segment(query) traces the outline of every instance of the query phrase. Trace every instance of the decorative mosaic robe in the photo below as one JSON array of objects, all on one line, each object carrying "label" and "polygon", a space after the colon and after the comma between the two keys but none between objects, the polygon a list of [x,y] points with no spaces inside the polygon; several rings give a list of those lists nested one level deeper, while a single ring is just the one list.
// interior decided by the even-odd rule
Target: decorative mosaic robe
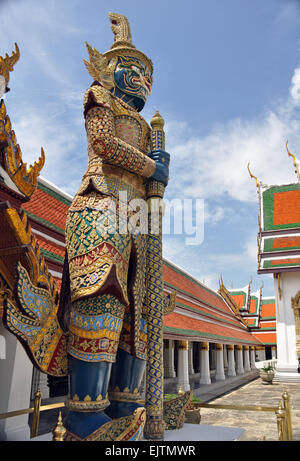
[{"label": "decorative mosaic robe", "polygon": [[146,242],[147,236],[141,233],[132,234],[126,230],[128,209],[128,203],[135,199],[145,199],[145,180],[153,174],[155,167],[154,161],[146,155],[150,150],[150,128],[140,114],[100,85],[95,82],[86,92],[84,102],[84,112],[88,144],[88,168],[83,177],[82,183],[69,209],[66,226],[66,246],[68,255],[71,299],[72,305],[69,330],[69,354],[84,361],[114,361],[118,346],[140,358],[145,360],[146,340],[146,324],[144,317]]}]

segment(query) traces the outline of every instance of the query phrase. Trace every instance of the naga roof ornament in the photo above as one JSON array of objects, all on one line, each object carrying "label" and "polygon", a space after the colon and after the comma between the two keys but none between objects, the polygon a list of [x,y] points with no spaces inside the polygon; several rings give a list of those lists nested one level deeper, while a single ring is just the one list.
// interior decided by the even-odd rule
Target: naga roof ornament
[{"label": "naga roof ornament", "polygon": [[255,179],[256,183],[256,186],[259,191],[260,183],[257,177],[251,173],[250,168],[250,163],[249,161],[247,167],[250,177],[254,179]]},{"label": "naga roof ornament", "polygon": [[145,54],[140,51],[132,44],[132,40],[129,22],[127,18],[120,14],[108,12],[111,23],[111,28],[114,34],[114,42],[108,51],[102,54],[96,49],[92,47],[87,43],[86,44],[89,56],[89,61],[84,59],[84,62],[90,75],[95,80],[102,83],[105,88],[110,89],[114,87],[113,75],[117,62],[119,56],[140,58],[148,66],[151,73],[153,72],[153,66],[152,62]]},{"label": "naga roof ornament", "polygon": [[1,100],[0,105],[0,164],[18,188],[20,192],[29,198],[36,189],[38,176],[45,163],[45,154],[43,148],[41,148],[41,154],[37,161],[27,169],[27,164],[22,161],[22,153],[14,131],[12,127],[10,119],[6,111],[6,108],[3,100]]},{"label": "naga roof ornament", "polygon": [[[45,156],[43,148],[41,148],[41,154],[38,160],[27,168],[27,164],[22,161],[22,153],[19,145],[9,117],[7,113],[5,104],[3,98],[0,102],[0,164],[20,191],[27,198],[31,197],[37,186],[37,179],[45,162]],[[0,97],[10,89],[7,86],[9,80],[9,76],[20,56],[20,52],[17,44],[15,42],[15,50],[10,57],[7,53],[4,58],[0,55]]]},{"label": "naga roof ornament", "polygon": [[14,66],[19,59],[20,55],[19,49],[17,43],[15,43],[15,51],[13,51],[11,56],[10,56],[6,53],[5,57],[0,56],[0,83],[1,87],[3,83],[3,89],[1,88],[0,91],[0,98],[5,92],[9,91],[8,85],[10,74],[13,70]]},{"label": "naga roof ornament", "polygon": [[298,182],[300,183],[299,163],[300,163],[298,159],[289,151],[288,146],[288,141],[286,141],[286,148],[288,155],[289,156],[293,158],[293,163],[295,170],[296,176],[297,174]]}]

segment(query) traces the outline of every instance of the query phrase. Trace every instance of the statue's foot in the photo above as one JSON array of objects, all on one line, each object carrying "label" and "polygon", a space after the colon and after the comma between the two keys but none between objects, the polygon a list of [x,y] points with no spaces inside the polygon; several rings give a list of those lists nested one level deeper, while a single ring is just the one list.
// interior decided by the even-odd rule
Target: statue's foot
[{"label": "statue's foot", "polygon": [[69,411],[66,419],[64,422],[64,426],[68,432],[73,434],[83,439],[105,424],[110,422],[111,418],[102,411],[94,412],[81,412]]},{"label": "statue's foot", "polygon": [[114,419],[124,417],[133,414],[136,409],[139,408],[143,407],[144,404],[135,402],[112,401],[111,401],[110,405],[105,409],[105,413],[112,419]]},{"label": "statue's foot", "polygon": [[[145,408],[142,407],[135,410],[133,414],[112,421],[106,416],[109,421],[103,424],[87,436],[72,432],[65,426],[67,430],[64,441],[137,441],[142,440],[144,425],[145,425],[146,415]],[[85,422],[91,422],[83,418],[80,424],[80,428],[83,429]],[[84,417],[84,412],[79,415]],[[77,420],[78,427],[79,429],[79,424]],[[82,430],[81,434],[85,432]]]}]

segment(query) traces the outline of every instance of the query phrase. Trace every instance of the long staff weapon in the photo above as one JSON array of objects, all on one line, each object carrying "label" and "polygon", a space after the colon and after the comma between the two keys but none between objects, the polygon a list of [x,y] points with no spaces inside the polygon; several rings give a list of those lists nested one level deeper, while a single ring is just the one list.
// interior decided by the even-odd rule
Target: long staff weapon
[{"label": "long staff weapon", "polygon": [[[162,207],[163,203],[162,199],[164,194],[165,187],[163,183],[154,180],[147,183],[148,223],[147,257],[146,282],[147,289],[146,296],[148,333],[147,346],[146,391],[146,422],[144,432],[145,439],[163,440],[164,433],[163,416],[163,381],[164,377],[163,368],[163,301],[164,297],[163,290],[163,270],[162,247],[162,220],[163,212]],[[157,111],[150,123],[152,128],[151,135],[152,150],[165,150],[164,120]]]}]

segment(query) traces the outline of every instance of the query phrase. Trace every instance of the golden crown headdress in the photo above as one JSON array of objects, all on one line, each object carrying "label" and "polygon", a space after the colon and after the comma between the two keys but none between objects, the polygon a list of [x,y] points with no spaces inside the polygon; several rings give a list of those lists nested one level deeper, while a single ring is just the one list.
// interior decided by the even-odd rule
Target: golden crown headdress
[{"label": "golden crown headdress", "polygon": [[132,56],[141,59],[149,68],[152,74],[153,70],[153,66],[152,62],[145,54],[140,51],[132,44],[132,40],[129,22],[127,18],[120,14],[108,12],[111,23],[111,28],[114,34],[114,42],[108,51],[102,54],[96,49],[92,47],[87,43],[86,44],[89,55],[89,61],[85,60],[84,61],[88,71],[94,80],[101,82],[108,90],[114,86],[113,75],[116,65],[119,56]]}]

